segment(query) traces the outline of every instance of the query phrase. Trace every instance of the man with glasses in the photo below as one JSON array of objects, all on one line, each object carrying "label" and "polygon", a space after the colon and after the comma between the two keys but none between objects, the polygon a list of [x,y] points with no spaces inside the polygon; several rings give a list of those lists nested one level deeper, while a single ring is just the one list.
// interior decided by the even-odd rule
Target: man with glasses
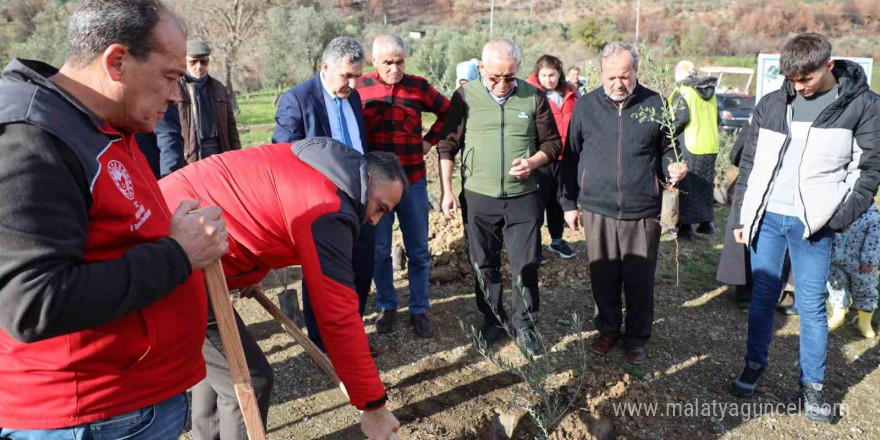
[{"label": "man with glasses", "polygon": [[178,104],[169,107],[164,117],[156,126],[157,141],[160,151],[160,174],[164,176],[188,164],[225,151],[242,149],[231,102],[224,85],[208,75],[211,51],[207,43],[200,41],[188,41],[186,55],[187,75],[179,80],[178,85],[182,99]]},{"label": "man with glasses", "polygon": [[515,43],[506,39],[495,39],[485,44],[479,66],[481,80],[469,82],[458,89],[453,96],[438,148],[441,166],[442,208],[447,219],[451,219],[458,204],[451,187],[455,155],[462,150],[462,164],[466,181],[464,185],[465,197],[468,206],[467,233],[470,256],[476,273],[475,288],[478,307],[485,317],[481,335],[489,346],[503,337],[502,321],[508,319],[502,304],[501,248],[506,241],[513,283],[514,312],[510,320],[519,344],[534,355],[539,347],[532,326],[539,306],[538,273],[540,254],[540,230],[544,208],[538,193],[538,185],[531,172],[558,158],[562,147],[559,133],[545,94],[526,82],[515,78],[521,65],[522,55]]}]

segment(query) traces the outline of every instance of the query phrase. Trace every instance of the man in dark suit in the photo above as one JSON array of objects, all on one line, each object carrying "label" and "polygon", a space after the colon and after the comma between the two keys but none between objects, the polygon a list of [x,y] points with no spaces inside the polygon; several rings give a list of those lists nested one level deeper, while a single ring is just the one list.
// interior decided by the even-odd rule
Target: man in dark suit
[{"label": "man in dark suit", "polygon": [[[357,80],[362,76],[365,57],[363,48],[355,39],[348,37],[338,37],[331,41],[323,52],[321,69],[314,77],[286,92],[282,97],[275,115],[276,124],[271,143],[286,143],[314,137],[330,137],[363,154],[366,146],[363,112],[360,96],[355,89]],[[353,263],[355,275],[355,286],[359,301],[359,314],[363,315],[367,297],[371,288],[374,263],[374,241],[373,227],[368,224],[362,227],[353,255]],[[303,311],[309,336],[319,348],[324,349],[312,309],[305,283],[303,289]],[[350,170],[353,176],[358,176],[358,170]]]}]

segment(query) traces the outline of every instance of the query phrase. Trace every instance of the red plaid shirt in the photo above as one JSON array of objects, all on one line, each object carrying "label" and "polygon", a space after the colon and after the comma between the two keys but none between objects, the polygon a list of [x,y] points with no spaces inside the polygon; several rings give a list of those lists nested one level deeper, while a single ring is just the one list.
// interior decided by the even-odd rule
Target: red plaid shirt
[{"label": "red plaid shirt", "polygon": [[[367,151],[388,151],[396,154],[411,183],[415,183],[426,176],[422,140],[426,141],[433,145],[437,143],[451,102],[440,93],[423,78],[408,74],[396,85],[387,85],[380,79],[376,71],[362,77],[362,83],[357,89],[363,103],[366,132]],[[437,120],[426,135],[422,136],[422,111],[427,111],[436,114]]]}]

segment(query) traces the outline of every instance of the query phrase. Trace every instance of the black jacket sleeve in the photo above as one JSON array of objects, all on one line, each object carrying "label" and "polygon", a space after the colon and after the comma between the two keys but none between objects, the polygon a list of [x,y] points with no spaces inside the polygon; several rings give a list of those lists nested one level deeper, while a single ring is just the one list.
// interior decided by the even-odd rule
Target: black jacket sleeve
[{"label": "black jacket sleeve", "polygon": [[862,152],[857,166],[860,173],[853,186],[852,192],[829,221],[829,228],[839,231],[844,229],[856,221],[874,202],[880,182],[880,97],[868,91],[864,98],[866,102],[862,117],[854,132],[854,138]]},{"label": "black jacket sleeve", "polygon": [[155,131],[160,154],[160,174],[163,177],[181,168],[186,164],[184,156],[184,142],[182,137],[179,111],[177,105],[170,105],[167,110],[162,120],[158,121]]},{"label": "black jacket sleeve", "polygon": [[91,200],[89,185],[79,162],[70,148],[61,141],[38,128],[23,123],[0,126],[0,190],[4,196],[0,205],[0,327],[19,342],[32,342],[99,326],[143,308],[164,297],[189,277],[191,270],[186,254],[174,240],[167,238],[132,248],[117,259],[91,263],[85,262],[84,255],[89,225],[88,213]]},{"label": "black jacket sleeve", "polygon": [[562,148],[561,138],[549,101],[543,92],[536,93],[536,110],[535,121],[537,136],[538,149],[547,155],[551,163],[558,161]]},{"label": "black jacket sleeve", "polygon": [[745,136],[742,143],[742,151],[740,157],[738,166],[739,170],[736,187],[732,201],[730,215],[734,219],[728,223],[733,226],[733,229],[741,229],[744,225],[740,224],[741,210],[748,184],[750,174],[753,167],[761,121],[763,107],[759,104],[755,110],[751,124],[743,132]]},{"label": "black jacket sleeve", "polygon": [[437,147],[439,158],[453,160],[464,144],[465,139],[465,124],[467,116],[467,105],[465,99],[463,88],[459,87],[453,94],[450,105]]},{"label": "black jacket sleeve", "polygon": [[740,163],[742,154],[744,147],[745,142],[748,137],[749,125],[745,125],[742,129],[739,130],[737,137],[733,146],[729,154],[729,160],[732,165],[738,167]]},{"label": "black jacket sleeve", "polygon": [[580,192],[578,169],[579,162],[584,140],[584,134],[580,123],[581,119],[587,117],[585,113],[587,99],[579,99],[576,103],[569,123],[568,134],[562,157],[559,174],[558,200],[564,211],[577,210],[577,202]]}]

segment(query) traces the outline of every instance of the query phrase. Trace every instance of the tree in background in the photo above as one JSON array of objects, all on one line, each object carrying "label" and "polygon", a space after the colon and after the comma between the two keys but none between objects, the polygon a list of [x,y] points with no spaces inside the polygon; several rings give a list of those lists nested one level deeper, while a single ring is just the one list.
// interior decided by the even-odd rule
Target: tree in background
[{"label": "tree in background", "polygon": [[175,0],[167,3],[174,5],[186,22],[190,30],[190,36],[207,40],[217,55],[211,58],[223,60],[223,69],[226,88],[236,113],[239,113],[235,92],[233,77],[235,73],[240,72],[242,67],[240,60],[241,49],[247,42],[255,39],[264,28],[266,12],[274,5],[287,2],[266,0]]},{"label": "tree in background", "polygon": [[66,32],[70,13],[67,2],[53,0],[46,3],[43,9],[32,17],[33,30],[25,40],[19,43],[13,43],[10,48],[10,55],[28,59],[40,60],[56,67],[60,67],[66,59]]},{"label": "tree in background", "polygon": [[604,46],[610,42],[622,39],[615,23],[606,17],[592,17],[577,22],[572,26],[573,30],[574,38],[581,40],[587,48],[597,52],[601,51]]},{"label": "tree in background", "polygon": [[274,88],[276,105],[283,86],[309,79],[320,67],[324,47],[334,38],[344,34],[346,30],[346,22],[332,9],[326,9],[317,4],[295,7],[274,7],[268,11],[268,26],[271,31],[264,33],[262,37],[265,44],[261,49],[268,53],[260,57],[262,78],[266,83]]}]

